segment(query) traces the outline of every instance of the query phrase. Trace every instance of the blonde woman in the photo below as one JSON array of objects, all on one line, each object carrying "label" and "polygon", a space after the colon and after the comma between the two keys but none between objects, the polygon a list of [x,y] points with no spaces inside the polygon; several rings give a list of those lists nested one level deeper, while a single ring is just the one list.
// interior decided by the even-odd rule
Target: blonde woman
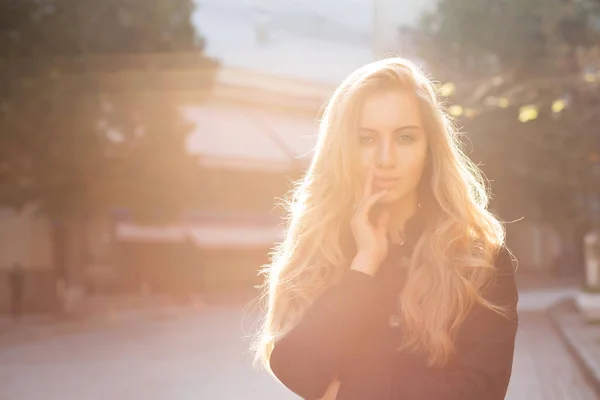
[{"label": "blonde woman", "polygon": [[467,400],[504,399],[510,378],[517,324],[517,294],[511,257],[504,245],[504,228],[486,208],[488,196],[479,171],[461,151],[457,134],[436,96],[433,84],[411,63],[394,57],[364,66],[350,75],[331,97],[322,119],[315,153],[309,169],[292,196],[287,234],[266,269],[266,313],[256,348],[257,356],[282,384],[304,399],[437,400]]}]

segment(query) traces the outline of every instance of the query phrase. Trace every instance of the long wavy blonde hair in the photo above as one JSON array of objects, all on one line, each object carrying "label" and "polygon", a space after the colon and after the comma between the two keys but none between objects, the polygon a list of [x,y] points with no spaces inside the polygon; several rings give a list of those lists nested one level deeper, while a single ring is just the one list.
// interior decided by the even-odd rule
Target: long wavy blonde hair
[{"label": "long wavy blonde hair", "polygon": [[494,259],[504,240],[504,226],[487,210],[488,194],[481,172],[461,150],[459,135],[436,95],[435,86],[422,72],[409,61],[398,58],[388,58],[365,66],[355,71],[338,87],[325,108],[311,165],[302,179],[296,183],[286,202],[289,213],[286,236],[271,253],[271,263],[261,268],[266,279],[263,287],[264,317],[254,345],[256,360],[269,370],[269,359],[275,342],[286,334],[297,324],[318,295],[339,280],[354,256],[343,244],[352,212],[352,206],[359,193],[356,176],[360,176],[360,165],[356,160],[358,144],[355,134],[361,107],[366,96],[380,90],[408,90],[416,95],[429,145],[428,164],[420,185],[431,206],[424,231],[414,248],[406,284],[399,298],[398,306],[404,332],[402,348],[427,354],[429,365],[441,366],[447,363],[455,352],[454,337],[473,306],[478,303],[500,313],[503,309],[484,300],[482,293],[495,277]]}]

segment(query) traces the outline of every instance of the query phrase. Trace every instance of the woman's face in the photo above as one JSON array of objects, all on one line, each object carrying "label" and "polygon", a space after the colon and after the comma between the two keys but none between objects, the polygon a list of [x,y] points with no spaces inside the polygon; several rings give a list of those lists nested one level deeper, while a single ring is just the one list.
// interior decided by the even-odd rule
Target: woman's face
[{"label": "woman's face", "polygon": [[419,108],[415,95],[407,91],[391,90],[376,92],[367,96],[361,110],[358,135],[361,167],[364,178],[371,168],[374,173],[373,194],[387,188],[388,192],[379,203],[389,203],[414,197],[416,199],[418,185],[427,161],[427,151],[428,147],[427,138],[424,131]]}]

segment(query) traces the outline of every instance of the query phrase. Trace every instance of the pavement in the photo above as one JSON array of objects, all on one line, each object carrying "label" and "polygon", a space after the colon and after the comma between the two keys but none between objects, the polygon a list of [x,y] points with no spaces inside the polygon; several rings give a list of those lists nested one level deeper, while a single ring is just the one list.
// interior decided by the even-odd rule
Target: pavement
[{"label": "pavement", "polygon": [[[186,304],[177,304],[169,297],[157,295],[103,296],[88,297],[77,314],[59,317],[48,314],[27,314],[19,321],[15,322],[7,315],[0,315],[0,347],[49,338],[55,336],[78,332],[100,329],[111,325],[133,323],[146,320],[174,317],[197,312],[205,307],[246,304],[256,297],[256,293],[251,289],[214,292],[206,294],[201,298],[196,298]],[[519,311],[546,311],[555,304],[572,298],[577,290],[578,277],[568,277],[558,278],[551,275],[534,274],[526,275],[518,275],[517,282],[520,294]]]},{"label": "pavement", "polygon": [[586,321],[576,305],[574,299],[575,295],[579,292],[583,279],[579,276],[569,276],[560,278],[550,275],[529,275],[521,276],[517,280],[520,296],[519,308],[521,313],[531,311],[537,311],[544,312],[554,330],[566,347],[591,388],[593,388],[596,396],[600,397],[600,323],[591,323]]},{"label": "pavement", "polygon": [[198,299],[186,304],[177,304],[167,297],[163,296],[96,296],[87,298],[76,314],[58,316],[50,314],[24,314],[17,322],[8,315],[0,315],[0,348],[42,340],[64,335],[96,330],[120,324],[131,324],[146,320],[175,317],[188,313],[195,312],[205,306],[204,302]]},{"label": "pavement", "polygon": [[[260,400],[265,399],[292,400],[298,398],[265,372],[252,367],[252,356],[249,350],[250,338],[256,327],[258,313],[254,307],[241,304],[209,305],[199,312],[183,313],[176,317],[162,318],[148,318],[132,323],[113,324],[54,337],[0,348],[0,400],[103,400],[107,399],[146,400]],[[594,392],[544,312],[532,310],[541,304],[527,300],[521,313],[521,323],[517,338],[512,377],[506,400],[593,400],[597,398]]]},{"label": "pavement", "polygon": [[548,309],[548,316],[582,369],[586,377],[593,387],[600,397],[600,324],[586,322],[584,318],[578,309],[573,299],[569,298],[557,303]]},{"label": "pavement", "polygon": [[[143,301],[131,299],[114,300],[110,307],[98,307],[96,312],[76,320],[58,321],[50,317],[28,315],[18,324],[0,316],[0,398],[13,400],[60,399],[77,399],[90,400],[110,398],[157,400],[170,399],[292,399],[296,398],[267,374],[252,367],[248,346],[257,318],[257,309],[249,302],[254,296],[253,292],[231,292],[208,296],[202,304],[178,305],[161,298],[147,298]],[[589,400],[597,399],[600,353],[600,325],[586,325],[570,301],[578,289],[577,279],[552,280],[523,278],[518,279],[521,321],[517,339],[512,377],[507,399],[544,400],[548,399]]]},{"label": "pavement", "polygon": [[202,296],[196,296],[185,302],[177,302],[168,296],[154,295],[112,295],[88,297],[75,314],[59,316],[48,314],[25,314],[19,321],[15,321],[8,315],[0,315],[0,348],[50,339],[54,337],[99,330],[121,325],[132,325],[146,321],[174,319],[196,314],[207,308],[234,305],[245,304],[257,297],[253,289],[237,290],[222,290],[207,293]]},{"label": "pavement", "polygon": [[520,314],[519,329],[517,333],[512,373],[506,400],[589,400],[598,399],[593,387],[569,350],[545,313],[538,311],[528,311],[522,310]]}]

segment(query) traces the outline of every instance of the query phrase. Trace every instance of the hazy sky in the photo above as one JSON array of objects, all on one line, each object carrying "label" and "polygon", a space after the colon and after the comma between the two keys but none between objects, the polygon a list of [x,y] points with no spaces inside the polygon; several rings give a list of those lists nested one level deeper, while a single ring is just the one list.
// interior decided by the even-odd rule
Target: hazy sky
[{"label": "hazy sky", "polygon": [[[199,7],[192,19],[207,42],[206,54],[221,60],[225,66],[255,70],[266,73],[337,84],[345,76],[355,68],[373,60],[373,26],[375,5],[380,5],[381,14],[392,27],[377,31],[390,35],[396,34],[395,25],[415,22],[425,6],[435,0],[196,0]],[[267,33],[265,41],[259,41],[257,31],[258,22],[263,22]]]}]

